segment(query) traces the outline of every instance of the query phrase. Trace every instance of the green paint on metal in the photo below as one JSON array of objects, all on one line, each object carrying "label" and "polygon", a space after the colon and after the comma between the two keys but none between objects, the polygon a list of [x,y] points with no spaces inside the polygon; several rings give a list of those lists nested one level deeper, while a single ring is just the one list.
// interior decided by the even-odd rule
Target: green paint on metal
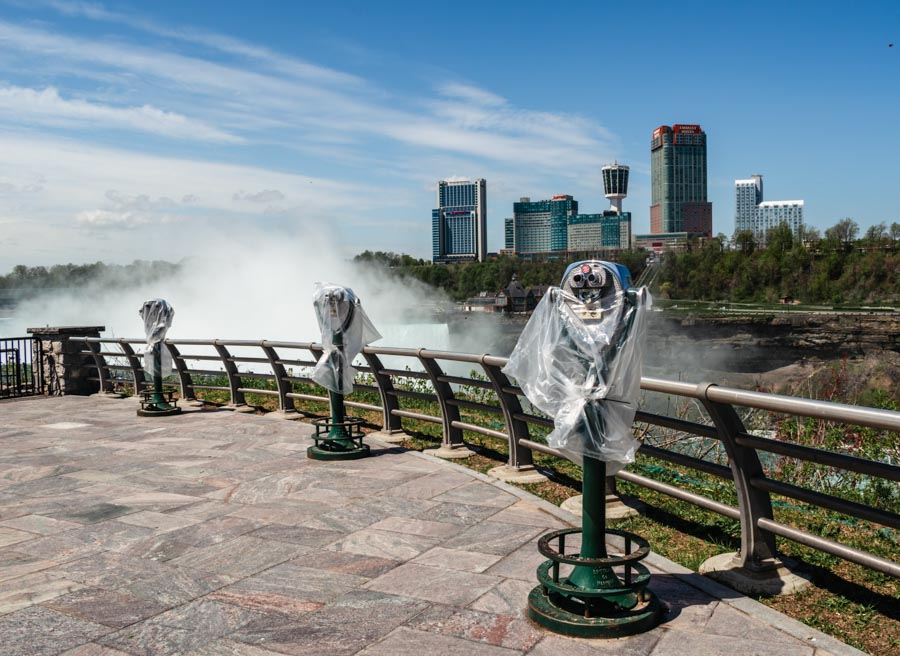
[{"label": "green paint on metal", "polygon": [[154,373],[152,377],[153,388],[151,392],[143,392],[143,399],[141,403],[141,408],[137,410],[137,415],[146,417],[151,416],[159,417],[180,414],[182,409],[177,407],[177,402],[173,398],[173,394],[163,390],[161,356],[162,343],[156,343],[153,348]]},{"label": "green paint on metal", "polygon": [[[537,623],[555,632],[582,637],[618,637],[642,632],[651,629],[661,621],[662,611],[658,600],[647,588],[650,578],[649,570],[639,561],[647,556],[650,550],[646,540],[624,531],[606,529],[606,463],[586,456],[583,462],[583,501],[582,528],[557,530],[543,536],[538,543],[539,551],[550,559],[538,566],[537,575],[540,585],[533,589],[529,597],[529,616]],[[567,554],[565,547],[566,537],[578,533],[583,537],[579,554]],[[609,555],[606,542],[608,536],[621,537],[624,553]],[[568,576],[560,576],[561,565],[573,566]]]}]

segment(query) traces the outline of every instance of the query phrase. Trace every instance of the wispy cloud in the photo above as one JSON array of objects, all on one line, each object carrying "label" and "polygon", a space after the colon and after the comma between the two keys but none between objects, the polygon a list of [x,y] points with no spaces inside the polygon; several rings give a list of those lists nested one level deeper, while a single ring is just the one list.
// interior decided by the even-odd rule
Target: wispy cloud
[{"label": "wispy cloud", "polygon": [[[551,176],[567,192],[596,187],[599,164],[616,156],[618,139],[598,122],[574,112],[534,110],[465,80],[409,89],[407,75],[401,92],[395,92],[391,78],[377,80],[275,51],[269,47],[191,26],[173,26],[97,3],[71,0],[29,0],[21,9],[44,11],[39,22],[0,22],[0,118],[16,132],[0,131],[0,220],[43,222],[66,227],[66,239],[85,231],[129,234],[131,239],[168,221],[196,225],[235,220],[261,226],[273,221],[318,222],[340,231],[342,223],[378,225],[379,221],[422,222],[422,235],[404,230],[406,244],[430,244],[428,213],[436,180],[452,175],[489,178],[491,204],[502,196],[539,195]],[[368,248],[376,238],[396,249],[396,234],[352,229],[349,238]],[[80,36],[69,24],[86,21],[115,26],[109,35]],[[502,216],[508,207],[492,210],[492,216]],[[359,214],[360,199],[365,199],[367,212]]]},{"label": "wispy cloud", "polygon": [[116,107],[75,99],[64,99],[53,86],[40,90],[10,86],[0,88],[0,111],[6,120],[21,123],[80,127],[123,128],[181,139],[229,143],[242,143],[244,139],[198,121],[190,119],[180,114],[164,111],[150,105],[135,107]]},{"label": "wispy cloud", "polygon": [[[228,135],[236,125],[264,131],[266,122],[283,130],[312,130],[316,140],[346,141],[351,134],[362,140],[386,137],[397,144],[450,151],[515,165],[540,163],[563,174],[582,175],[584,165],[596,164],[601,153],[613,151],[614,138],[605,129],[590,120],[568,113],[540,112],[514,107],[505,98],[474,86],[460,83],[441,85],[433,96],[397,98],[376,90],[362,91],[353,84],[348,88],[341,77],[331,76],[291,76],[255,66],[253,61],[227,63],[145,48],[141,45],[95,42],[0,21],[0,43],[49,59],[48,65],[65,61],[69,67],[80,62],[95,74],[98,65],[132,78],[151,78],[170,91],[180,104],[203,108],[203,119]],[[371,148],[367,142],[358,146]]]}]

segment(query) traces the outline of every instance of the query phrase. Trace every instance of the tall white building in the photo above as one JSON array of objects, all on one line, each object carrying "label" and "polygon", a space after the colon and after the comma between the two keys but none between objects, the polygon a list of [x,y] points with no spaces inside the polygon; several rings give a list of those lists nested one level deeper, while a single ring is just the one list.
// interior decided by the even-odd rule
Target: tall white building
[{"label": "tall white building", "polygon": [[783,223],[789,226],[795,238],[800,238],[800,234],[803,223],[803,216],[804,200],[789,200],[787,201],[770,201],[762,202],[758,205],[753,229],[754,235],[758,242],[764,243],[767,231]]},{"label": "tall white building", "polygon": [[749,179],[735,180],[735,198],[736,202],[735,223],[735,233],[753,229],[754,221],[757,207],[763,200],[763,186],[762,175],[754,175]]},{"label": "tall white building", "polygon": [[795,237],[799,238],[803,224],[804,200],[778,201],[764,201],[762,175],[754,175],[749,179],[735,180],[735,233],[752,230],[755,240],[764,245],[767,231],[783,223],[788,225]]}]

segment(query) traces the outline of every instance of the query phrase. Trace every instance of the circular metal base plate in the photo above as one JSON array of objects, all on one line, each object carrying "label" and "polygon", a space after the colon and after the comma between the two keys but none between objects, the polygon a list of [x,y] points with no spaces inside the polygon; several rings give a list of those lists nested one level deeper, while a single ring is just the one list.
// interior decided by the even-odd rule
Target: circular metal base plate
[{"label": "circular metal base plate", "polygon": [[361,448],[342,451],[333,451],[324,449],[315,445],[311,446],[307,449],[307,457],[310,459],[327,461],[342,460],[350,460],[359,459],[370,455],[370,446],[364,443]]},{"label": "circular metal base plate", "polygon": [[141,409],[136,410],[138,416],[149,417],[159,417],[176,415],[182,412],[181,408],[176,407],[171,409],[161,410]]},{"label": "circular metal base plate", "polygon": [[552,599],[544,595],[542,587],[537,585],[529,594],[528,603],[529,617],[538,624],[556,633],[585,638],[616,638],[640,633],[650,630],[659,624],[662,618],[662,608],[656,596],[648,590],[644,593],[646,601],[639,602],[635,608],[612,615],[587,618],[582,614],[568,610],[553,602],[565,603],[565,598],[554,595]]}]

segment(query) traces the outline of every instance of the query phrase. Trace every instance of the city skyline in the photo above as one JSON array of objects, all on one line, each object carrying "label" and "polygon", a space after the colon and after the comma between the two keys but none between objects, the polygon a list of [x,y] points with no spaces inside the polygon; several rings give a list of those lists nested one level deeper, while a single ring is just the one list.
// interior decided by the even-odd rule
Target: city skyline
[{"label": "city skyline", "polygon": [[[635,234],[650,231],[650,167],[647,136],[654,126],[676,122],[701,124],[709,136],[708,183],[714,210],[713,234],[733,232],[734,180],[751,171],[765,171],[772,198],[804,198],[806,223],[822,230],[851,215],[862,227],[900,220],[891,196],[900,137],[893,129],[900,52],[887,47],[900,25],[900,5],[863,2],[848,25],[830,4],[755,4],[753,21],[742,20],[741,8],[712,3],[601,8],[591,3],[552,6],[525,2],[509,13],[501,6],[477,5],[479,20],[465,26],[477,49],[435,50],[432,35],[441,8],[400,2],[387,11],[355,3],[333,6],[262,2],[251,12],[243,3],[155,2],[0,1],[0,220],[0,272],[20,264],[181,258],[207,249],[208,240],[259,234],[298,241],[314,229],[348,255],[370,248],[428,257],[428,221],[436,179],[489,179],[487,249],[500,250],[508,208],[521,196],[574,195],[587,215],[606,210],[600,169],[614,160],[631,166],[629,200]],[[623,45],[613,73],[590,36],[612,23]],[[534,40],[523,52],[519,36],[542,30],[550,21],[566,25],[566,48]],[[684,24],[704,35],[701,40],[678,37]],[[748,74],[764,83],[745,93]],[[847,184],[855,190],[853,206],[845,204]],[[537,92],[538,85],[568,92]]]}]

